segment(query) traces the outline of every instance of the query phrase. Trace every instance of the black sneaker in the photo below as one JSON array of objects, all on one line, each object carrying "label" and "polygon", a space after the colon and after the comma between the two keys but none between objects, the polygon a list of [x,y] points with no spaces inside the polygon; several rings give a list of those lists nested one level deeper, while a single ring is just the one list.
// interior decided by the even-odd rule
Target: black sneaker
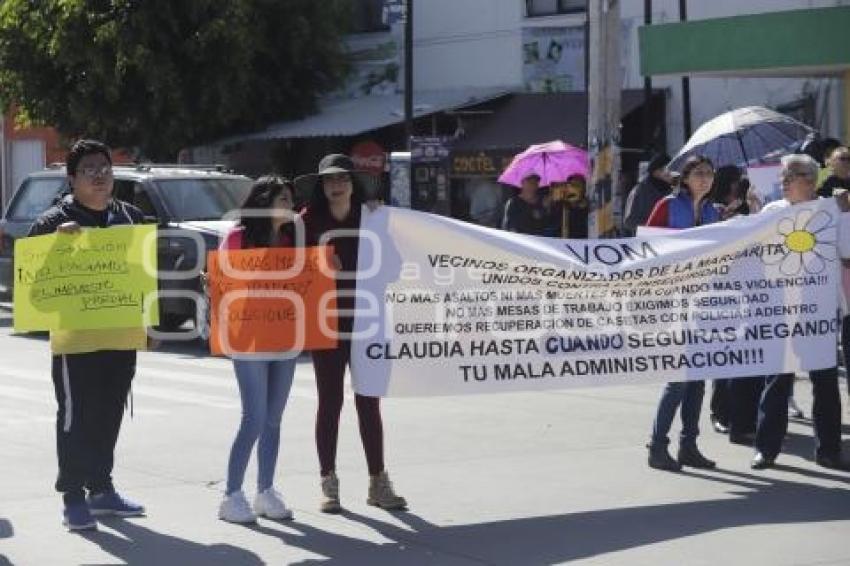
[{"label": "black sneaker", "polygon": [[729,433],[729,427],[724,423],[715,415],[710,415],[710,419],[713,428],[716,432],[721,434],[725,434]]},{"label": "black sneaker", "polygon": [[108,516],[133,517],[141,516],[145,514],[145,510],[143,506],[122,497],[114,489],[103,493],[88,496],[88,504],[92,515],[99,516]]},{"label": "black sneaker", "polygon": [[703,456],[696,445],[690,445],[688,446],[680,446],[677,457],[678,463],[683,466],[687,466],[700,469],[712,469],[716,467],[716,462]]},{"label": "black sneaker", "polygon": [[774,459],[766,457],[765,455],[760,452],[756,452],[752,460],[750,465],[751,469],[759,470],[768,468],[773,467],[774,463]]},{"label": "black sneaker", "polygon": [[649,449],[648,464],[651,468],[667,471],[681,471],[681,466],[676,460],[672,458],[668,451],[666,446],[658,446],[646,445]]},{"label": "black sneaker", "polygon": [[745,446],[753,446],[755,441],[755,433],[730,433],[729,437],[729,441],[734,444],[744,445]]},{"label": "black sneaker", "polygon": [[86,502],[67,504],[63,512],[63,525],[67,527],[69,531],[96,530],[97,524]]},{"label": "black sneaker", "polygon": [[842,459],[840,455],[834,456],[820,456],[816,457],[816,464],[824,468],[842,471],[850,471],[850,463]]}]

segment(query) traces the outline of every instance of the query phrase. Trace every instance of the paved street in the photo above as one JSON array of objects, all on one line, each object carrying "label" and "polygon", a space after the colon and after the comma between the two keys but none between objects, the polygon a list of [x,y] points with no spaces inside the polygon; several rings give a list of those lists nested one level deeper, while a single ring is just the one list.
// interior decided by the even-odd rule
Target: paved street
[{"label": "paved street", "polygon": [[[55,469],[53,420],[54,404],[45,337],[12,335],[9,311],[0,309],[0,463],[0,564],[89,564],[226,565],[271,563],[328,564],[499,564],[542,565],[574,561],[580,564],[749,564],[850,564],[850,506],[849,475],[820,470],[811,461],[810,422],[793,422],[778,468],[761,473],[749,470],[750,450],[729,443],[709,429],[705,404],[702,447],[721,464],[717,471],[670,474],[647,469],[645,443],[659,389],[657,385],[526,394],[384,401],[388,466],[397,488],[411,503],[410,513],[390,514],[365,505],[367,478],[350,398],[344,409],[339,460],[344,515],[329,517],[318,512],[318,473],[312,433],[315,398],[310,361],[301,362],[284,420],[278,485],[297,514],[294,522],[280,523],[264,520],[249,528],[216,520],[228,449],[239,417],[238,399],[228,360],[203,357],[197,349],[172,347],[141,355],[134,391],[134,418],[126,418],[117,454],[116,482],[122,491],[147,505],[147,518],[103,521],[98,532],[84,535],[67,534],[60,523],[60,497],[52,491]],[[807,384],[800,381],[796,391],[807,416],[812,406]],[[253,490],[254,468],[251,464],[246,491]]]}]

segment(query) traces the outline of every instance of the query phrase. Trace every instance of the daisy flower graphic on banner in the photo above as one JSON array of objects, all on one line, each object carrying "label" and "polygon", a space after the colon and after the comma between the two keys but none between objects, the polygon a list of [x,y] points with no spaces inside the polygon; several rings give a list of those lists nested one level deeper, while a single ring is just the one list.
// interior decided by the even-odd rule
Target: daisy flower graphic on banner
[{"label": "daisy flower graphic on banner", "polygon": [[769,266],[779,264],[780,272],[785,275],[796,275],[803,270],[811,275],[824,271],[827,262],[837,261],[836,239],[837,235],[837,228],[832,215],[824,211],[801,210],[793,217],[787,216],[778,221],[776,235],[765,243],[775,250],[780,249],[778,253],[762,256],[762,261]]}]

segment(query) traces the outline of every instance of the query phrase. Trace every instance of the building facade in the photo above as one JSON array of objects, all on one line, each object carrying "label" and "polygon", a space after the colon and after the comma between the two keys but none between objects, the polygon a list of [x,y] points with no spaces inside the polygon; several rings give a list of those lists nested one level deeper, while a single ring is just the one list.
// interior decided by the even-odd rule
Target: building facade
[{"label": "building facade", "polygon": [[[496,169],[521,147],[558,138],[579,145],[586,143],[587,103],[586,97],[587,7],[585,0],[414,0],[413,68],[415,135],[448,141],[452,147],[444,174],[452,179],[447,195],[454,200],[433,209],[492,224],[498,221],[493,209],[506,194],[495,184]],[[355,69],[345,87],[321,100],[321,113],[303,120],[270,125],[267,130],[234,136],[187,152],[189,160],[225,162],[249,174],[275,169],[288,175],[309,172],[323,152],[370,149],[361,160],[375,165],[378,154],[407,149],[403,121],[403,23],[393,17],[403,0],[358,0],[355,16],[358,32],[346,38]],[[695,76],[690,79],[690,118],[693,130],[707,120],[730,109],[751,105],[768,106],[793,115],[826,135],[847,140],[847,89],[840,75],[815,74],[782,77],[741,75]],[[639,37],[644,23],[644,1],[619,0],[622,30],[620,56],[623,92],[621,145],[624,189],[637,180],[638,162],[649,148],[675,153],[686,141],[683,87],[680,74],[653,75],[649,113],[644,113],[644,85]],[[689,22],[742,15],[850,5],[850,0],[713,0],[709,2],[686,1]],[[668,24],[680,21],[680,0],[651,0],[651,25]],[[474,218],[474,210],[486,210],[488,220]],[[796,41],[791,32],[786,41]]]}]

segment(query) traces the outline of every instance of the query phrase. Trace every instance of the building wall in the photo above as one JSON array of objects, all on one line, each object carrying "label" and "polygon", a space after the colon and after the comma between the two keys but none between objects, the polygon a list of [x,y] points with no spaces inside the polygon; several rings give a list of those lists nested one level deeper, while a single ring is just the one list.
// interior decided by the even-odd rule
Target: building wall
[{"label": "building wall", "polygon": [[53,128],[45,127],[19,127],[16,123],[14,117],[14,111],[10,110],[3,118],[3,142],[0,146],[0,151],[4,152],[3,158],[0,162],[6,169],[0,172],[0,201],[4,208],[16,188],[12,179],[20,178],[32,171],[13,171],[13,145],[17,142],[37,142],[43,144],[44,150],[44,162],[39,164],[34,170],[42,169],[47,163],[63,161],[65,156],[65,149],[61,144],[60,136]]},{"label": "building wall", "polygon": [[[10,109],[0,122],[2,129],[0,137],[0,150],[3,154],[0,164],[0,210],[4,210],[17,187],[14,179],[20,179],[34,171],[42,169],[48,164],[64,162],[69,148],[67,139],[63,138],[55,128],[46,126],[21,127],[15,123],[15,109]],[[18,169],[13,171],[14,165],[12,157],[13,151],[13,145],[17,142],[31,142],[42,143],[44,150],[44,158],[42,163],[32,163],[29,170]],[[133,163],[133,156],[125,150],[118,148],[112,148],[112,159],[114,163]]]},{"label": "building wall", "polygon": [[521,86],[522,58],[521,44],[524,3],[516,0],[427,0],[415,2],[414,33],[414,48],[415,90],[428,90],[460,87]]},{"label": "building wall", "polygon": [[[773,107],[792,102],[812,93],[816,100],[815,127],[827,136],[848,137],[850,132],[843,132],[841,95],[843,87],[838,78],[766,78],[743,77],[739,78],[691,78],[691,108],[693,129],[714,116],[730,109],[750,105],[759,105]],[[713,0],[709,2],[688,0],[688,19],[692,20],[800,9],[850,5],[850,0],[746,0]],[[668,150],[675,152],[684,142],[681,84],[681,77],[654,77],[653,88],[670,88],[667,107]],[[667,23],[679,21],[679,0],[653,0],[652,23]],[[628,41],[634,45],[631,61],[627,64],[626,86],[637,89],[642,85],[643,77],[639,75],[639,65],[637,45],[637,25]],[[643,2],[621,1],[622,17],[635,19],[638,26],[643,24]]]},{"label": "building wall", "polygon": [[[414,33],[414,85],[416,91],[486,87],[520,91],[524,89],[523,39],[527,28],[579,28],[585,24],[585,16],[581,14],[538,17],[525,17],[525,0],[419,0],[415,2]],[[748,105],[781,106],[811,93],[816,101],[814,125],[825,135],[848,138],[850,134],[842,128],[844,88],[840,79],[811,77],[790,79],[756,78],[692,78],[691,83],[691,112],[693,130],[709,119],[730,109]],[[353,84],[336,95],[350,96],[379,95],[400,91],[403,87],[402,24],[396,23],[391,30],[348,36],[349,50],[361,55],[355,66]],[[688,0],[689,20],[850,4],[848,0]],[[639,71],[638,28],[643,25],[643,3],[639,0],[619,0],[623,22],[622,54],[623,88],[643,88],[643,79]],[[653,77],[653,87],[667,90],[666,110],[667,150],[674,154],[684,143],[681,85],[681,76]],[[678,22],[679,0],[653,0],[652,23]],[[362,84],[373,84],[375,76],[384,77],[389,68],[397,68],[397,75],[365,89]],[[225,157],[217,147],[214,162]],[[389,44],[389,49],[374,49]]]},{"label": "building wall", "polygon": [[[474,86],[509,86],[522,89],[522,36],[524,27],[569,26],[582,25],[585,16],[568,15],[525,18],[525,2],[521,0],[428,0],[416,2],[414,53],[415,89],[420,90]],[[777,106],[795,101],[808,94],[814,95],[816,102],[815,126],[826,135],[849,137],[850,132],[842,132],[842,84],[838,78],[692,78],[691,83],[691,104],[693,128],[722,112],[745,105]],[[688,19],[699,19],[850,4],[850,0],[721,0],[702,1],[688,0]],[[620,0],[621,16],[624,21],[624,88],[643,88],[643,77],[639,74],[638,27],[643,25],[643,2],[636,0]],[[680,77],[655,77],[653,87],[670,89],[667,104],[668,151],[675,152],[684,142],[681,87]],[[679,0],[653,0],[653,24],[679,21]]]}]

